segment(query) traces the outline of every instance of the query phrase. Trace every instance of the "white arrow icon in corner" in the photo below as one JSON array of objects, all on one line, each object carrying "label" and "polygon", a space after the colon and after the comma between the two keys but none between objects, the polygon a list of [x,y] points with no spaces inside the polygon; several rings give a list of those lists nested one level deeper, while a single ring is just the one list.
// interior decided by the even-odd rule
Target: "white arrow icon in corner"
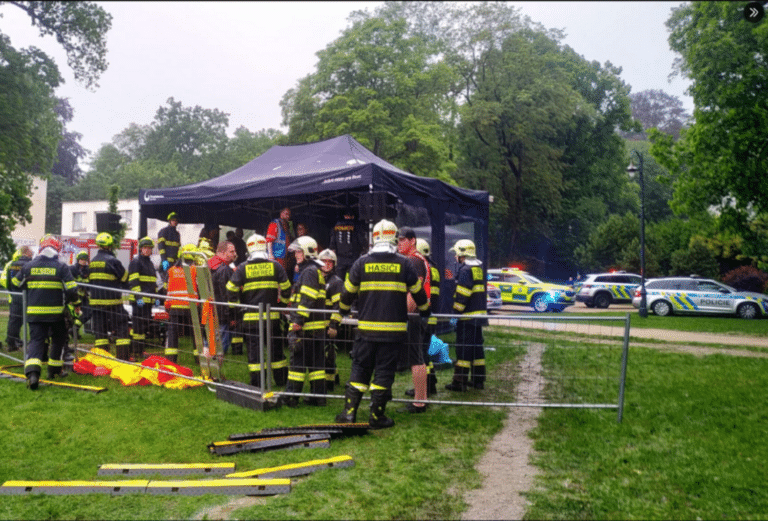
[{"label": "white arrow icon in corner", "polygon": [[756,8],[752,7],[751,6],[749,16],[750,18],[754,18],[758,16],[759,12]]}]

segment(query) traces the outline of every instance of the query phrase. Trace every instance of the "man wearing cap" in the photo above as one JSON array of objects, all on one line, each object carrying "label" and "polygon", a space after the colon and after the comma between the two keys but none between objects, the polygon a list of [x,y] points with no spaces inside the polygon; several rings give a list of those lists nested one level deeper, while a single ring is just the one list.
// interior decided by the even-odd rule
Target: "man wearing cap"
[{"label": "man wearing cap", "polygon": [[67,265],[59,261],[58,256],[62,244],[54,237],[47,235],[40,241],[40,254],[25,264],[14,278],[15,285],[21,290],[26,292],[26,311],[29,328],[30,338],[25,357],[24,371],[27,378],[27,385],[32,391],[37,389],[48,339],[50,339],[50,354],[48,358],[48,379],[53,378],[61,373],[64,364],[62,356],[68,340],[67,328],[64,315],[66,303],[79,304],[76,284]]},{"label": "man wearing cap", "polygon": [[[411,367],[414,390],[414,402],[407,405],[407,411],[413,413],[420,413],[426,411],[426,405],[422,401],[427,398],[427,373],[424,353],[428,348],[425,343],[427,325],[426,320],[422,321],[420,317],[413,314],[416,310],[416,305],[409,293],[408,298],[408,339],[404,347],[404,353],[407,359],[406,365]],[[413,228],[403,226],[398,231],[398,252],[407,257],[418,275],[428,299],[431,295],[431,271],[425,258],[417,251],[416,244],[417,239]]]},{"label": "man wearing cap", "polygon": [[180,247],[181,236],[179,232],[176,228],[178,223],[178,216],[175,212],[171,212],[167,218],[169,224],[158,232],[158,250],[161,260],[161,268],[163,273],[166,273],[169,267],[174,265],[178,257],[178,251]]},{"label": "man wearing cap", "polygon": [[[157,273],[150,257],[154,248],[154,241],[148,236],[139,240],[139,253],[130,262],[128,270],[128,280],[131,291],[155,295],[157,291]],[[132,307],[132,321],[133,329],[131,335],[131,355],[135,361],[141,361],[146,341],[146,336],[149,331],[152,318],[152,309],[155,297],[141,296],[132,293],[129,297]]]}]

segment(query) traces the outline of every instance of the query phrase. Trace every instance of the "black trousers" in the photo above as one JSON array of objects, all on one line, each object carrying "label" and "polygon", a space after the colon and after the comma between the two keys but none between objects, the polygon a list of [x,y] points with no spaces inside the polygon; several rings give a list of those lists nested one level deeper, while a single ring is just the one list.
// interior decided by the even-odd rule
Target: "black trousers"
[{"label": "black trousers", "polygon": [[49,373],[55,374],[60,373],[63,366],[62,355],[68,340],[68,332],[63,316],[60,320],[53,322],[29,322],[30,339],[26,349],[24,370],[26,375],[32,372],[41,372],[42,363],[46,356],[46,348],[50,338],[50,351],[48,357]]},{"label": "black trousers", "polygon": [[23,322],[23,306],[21,297],[13,296],[9,309],[9,316],[7,328],[6,344],[10,347],[18,347],[22,345],[21,337],[20,334]]},{"label": "black trousers", "polygon": [[398,357],[401,350],[400,343],[375,341],[366,340],[358,336],[355,341],[352,352],[352,361],[350,379],[352,385],[359,384],[363,386],[371,385],[381,390],[390,390],[394,380]]}]

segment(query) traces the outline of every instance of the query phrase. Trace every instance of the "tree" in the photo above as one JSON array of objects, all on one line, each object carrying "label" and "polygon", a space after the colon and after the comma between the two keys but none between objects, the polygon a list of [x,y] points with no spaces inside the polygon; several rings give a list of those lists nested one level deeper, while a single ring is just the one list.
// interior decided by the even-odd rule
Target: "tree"
[{"label": "tree", "polygon": [[768,25],[744,23],[741,5],[729,2],[697,2],[676,7],[667,23],[670,32],[670,47],[680,55],[676,60],[677,71],[693,81],[689,90],[694,102],[694,122],[677,143],[655,133],[653,153],[677,177],[673,204],[677,211],[692,214],[712,207],[727,208],[738,218],[733,221],[734,228],[743,227],[750,216],[768,211],[768,142],[764,132],[768,125],[768,100],[764,94],[768,79]]},{"label": "tree", "polygon": [[638,215],[628,212],[623,215],[613,214],[605,221],[598,226],[585,243],[577,247],[574,252],[582,272],[603,271],[614,268],[625,269],[621,261],[631,258],[625,251],[633,242],[637,240],[637,253],[639,256],[639,220]]},{"label": "tree", "polygon": [[632,117],[642,125],[643,132],[625,133],[624,137],[633,140],[645,139],[645,130],[653,128],[670,135],[675,141],[679,138],[681,129],[688,123],[690,116],[683,107],[682,100],[661,90],[650,89],[629,95],[632,113]]},{"label": "tree", "polygon": [[[9,236],[17,224],[26,223],[31,217],[29,210],[31,203],[28,197],[32,184],[31,174],[47,176],[53,167],[62,130],[62,126],[56,115],[57,101],[53,94],[56,87],[63,81],[56,65],[47,55],[34,47],[16,50],[6,35],[0,33],[0,125],[0,256],[9,257],[14,246]],[[69,66],[73,69],[76,79],[90,88],[106,68],[106,34],[111,25],[111,17],[102,8],[91,2],[9,2],[29,14],[33,25],[39,27],[41,35],[54,35],[67,53]]]}]

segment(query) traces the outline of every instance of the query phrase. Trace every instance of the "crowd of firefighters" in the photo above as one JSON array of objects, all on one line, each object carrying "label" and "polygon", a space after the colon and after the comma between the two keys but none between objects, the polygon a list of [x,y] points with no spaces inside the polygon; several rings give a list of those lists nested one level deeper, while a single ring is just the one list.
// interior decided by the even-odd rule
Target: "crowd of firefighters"
[{"label": "crowd of firefighters", "polygon": [[[210,271],[221,341],[221,355],[246,353],[251,386],[262,387],[261,374],[273,375],[275,386],[286,387],[279,400],[287,406],[296,407],[307,379],[311,396],[303,401],[314,406],[326,406],[325,394],[338,382],[335,341],[354,337],[350,377],[345,387],[345,404],[335,422],[354,423],[364,392],[371,392],[370,427],[390,428],[395,422],[384,414],[397,370],[410,368],[414,387],[405,393],[414,398],[405,409],[414,414],[427,410],[426,399],[437,392],[437,379],[428,352],[437,322],[431,311],[439,306],[440,272],[430,257],[429,244],[407,227],[400,228],[386,219],[374,224],[370,249],[365,227],[348,208],[332,230],[329,248],[319,251],[316,239],[294,231],[289,208],[283,208],[279,217],[270,223],[265,235],[253,234],[244,242],[240,232],[216,244],[217,234],[202,234],[198,244],[181,244],[177,214],[171,212],[156,241],[146,236],[139,241],[139,252],[126,267],[114,256],[115,240],[105,231],[96,236],[98,251],[91,260],[86,251],[79,252],[72,267],[58,260],[61,243],[53,236],[45,236],[34,259],[28,246],[19,248],[0,278],[11,294],[6,343],[9,351],[21,348],[22,311],[26,312],[29,334],[23,365],[29,389],[37,389],[43,364],[47,361],[48,379],[65,376],[74,360],[68,335],[90,320],[95,339],[94,346],[108,351],[113,340],[118,359],[141,361],[152,322],[152,308],[163,301],[169,316],[163,355],[177,363],[180,338],[191,325],[190,299],[199,299],[196,271],[205,265]],[[456,359],[452,381],[444,388],[458,392],[485,387],[485,363],[482,328],[486,323],[485,279],[472,240],[459,240],[451,249],[459,262],[452,310],[460,316],[456,325]],[[269,356],[263,360],[260,345],[260,305],[269,307]],[[123,307],[123,291],[130,290],[131,318]],[[196,361],[206,346],[197,344],[193,337],[193,351]],[[159,267],[150,259],[156,245],[160,256]],[[22,310],[21,291],[25,294],[26,310]],[[355,320],[343,321],[354,310]]]}]

